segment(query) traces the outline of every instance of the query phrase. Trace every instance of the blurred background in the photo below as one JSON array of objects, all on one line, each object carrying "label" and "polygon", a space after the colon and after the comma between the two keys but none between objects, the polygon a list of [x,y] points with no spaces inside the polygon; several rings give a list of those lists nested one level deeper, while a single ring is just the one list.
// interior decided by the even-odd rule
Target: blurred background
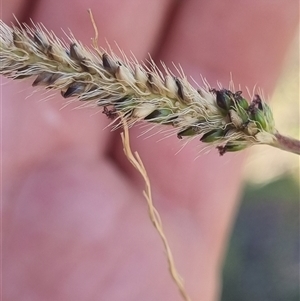
[{"label": "blurred background", "polygon": [[[260,146],[253,147],[247,161],[244,174],[245,180],[245,187],[240,207],[228,248],[223,274],[223,282],[222,301],[284,301],[299,301],[300,266],[299,229],[300,209],[299,160],[298,156],[267,147]],[[299,139],[299,116],[300,112],[299,105],[299,39],[297,35],[286,60],[282,75],[279,81],[274,95],[264,95],[270,99],[270,104],[273,110],[277,128],[283,133]]]}]

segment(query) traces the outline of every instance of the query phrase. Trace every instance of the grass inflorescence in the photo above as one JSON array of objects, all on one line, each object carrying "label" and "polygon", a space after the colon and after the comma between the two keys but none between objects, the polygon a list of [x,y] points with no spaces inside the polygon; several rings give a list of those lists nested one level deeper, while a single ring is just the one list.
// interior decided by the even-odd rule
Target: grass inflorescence
[{"label": "grass inflorescence", "polygon": [[115,118],[120,121],[119,117],[126,118],[126,122],[131,126],[138,121],[174,126],[178,138],[189,137],[198,137],[202,142],[215,145],[221,155],[227,152],[237,151],[256,144],[267,144],[299,154],[300,150],[299,141],[282,136],[276,130],[272,113],[270,108],[258,94],[254,95],[252,100],[248,101],[241,92],[222,88],[212,89],[204,79],[202,87],[194,88],[188,81],[182,70],[178,70],[178,77],[162,63],[163,73],[150,58],[147,64],[138,62],[135,58],[129,59],[123,54],[119,57],[111,51],[106,51],[95,46],[91,49],[84,46],[71,35],[67,36],[69,42],[65,43],[40,24],[9,26],[0,20],[0,74],[13,79],[34,78],[32,85],[59,90],[64,98],[77,97],[80,101],[97,106],[103,107],[103,112],[110,118]]}]

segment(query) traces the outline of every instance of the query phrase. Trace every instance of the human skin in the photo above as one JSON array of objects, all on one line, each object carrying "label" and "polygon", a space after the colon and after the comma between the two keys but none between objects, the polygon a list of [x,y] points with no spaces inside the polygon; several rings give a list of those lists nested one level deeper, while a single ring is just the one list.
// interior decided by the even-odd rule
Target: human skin
[{"label": "human skin", "polygon": [[[33,94],[28,82],[13,82],[2,79],[5,84],[1,88],[2,97],[3,213],[3,300],[111,300],[181,300],[178,290],[171,281],[161,243],[147,216],[147,209],[142,195],[143,185],[139,175],[129,164],[123,154],[119,133],[104,129],[109,123],[105,116],[90,109],[73,110],[78,104],[74,103],[60,110],[65,101],[57,94],[48,101],[44,101],[45,95],[39,92]],[[70,0],[33,2],[4,0],[2,4],[2,20],[11,22],[13,13],[22,21],[31,18],[62,36],[61,28],[70,29],[79,40],[89,45],[93,32],[86,9],[92,9],[99,31],[99,45],[106,46],[105,37],[115,50],[114,41],[128,54],[132,51],[138,59],[146,59],[149,51],[156,61],[162,60],[169,65],[180,63],[186,73],[201,83],[200,73],[214,86],[219,81],[226,87],[232,72],[236,85],[252,87],[256,84],[264,89],[266,95],[271,94],[279,74],[284,57],[298,23],[298,1],[271,0],[259,1],[174,1],[168,0],[138,1],[91,1]],[[237,208],[241,182],[241,169],[245,152],[220,157],[215,150],[199,155],[199,141],[194,141],[179,151],[181,144],[175,136],[158,142],[160,133],[149,138],[138,137],[144,129],[136,125],[130,132],[132,149],[138,151],[145,165],[152,184],[154,201],[161,215],[166,233],[178,267],[192,300],[217,301],[221,290],[220,275],[226,246]]]}]

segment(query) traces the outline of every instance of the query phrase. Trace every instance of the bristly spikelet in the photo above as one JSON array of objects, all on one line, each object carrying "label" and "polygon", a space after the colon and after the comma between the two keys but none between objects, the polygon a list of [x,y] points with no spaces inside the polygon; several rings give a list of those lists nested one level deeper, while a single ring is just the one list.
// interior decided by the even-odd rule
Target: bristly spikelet
[{"label": "bristly spikelet", "polygon": [[101,51],[97,49],[91,50],[85,47],[72,36],[68,37],[69,45],[57,38],[53,33],[48,31],[41,24],[33,24],[33,29],[26,25],[18,27],[10,27],[0,20],[0,74],[15,79],[20,79],[30,77],[34,78],[32,85],[59,90],[64,98],[76,97],[81,101],[91,101],[94,105],[103,107],[106,115],[110,117],[121,116],[126,118],[129,125],[141,120],[161,124],[168,124],[177,129],[177,135],[180,139],[185,136],[189,137],[198,135],[202,142],[217,144],[220,154],[230,151],[240,150],[254,144],[261,144],[276,140],[275,136],[276,132],[271,111],[267,104],[263,102],[257,94],[250,104],[242,95],[241,91],[235,92],[224,89],[218,90],[209,88],[207,84],[197,90],[191,85],[183,74],[176,76],[167,68],[163,64],[164,75],[150,58],[148,65],[129,60],[124,54],[121,59],[111,52]]}]

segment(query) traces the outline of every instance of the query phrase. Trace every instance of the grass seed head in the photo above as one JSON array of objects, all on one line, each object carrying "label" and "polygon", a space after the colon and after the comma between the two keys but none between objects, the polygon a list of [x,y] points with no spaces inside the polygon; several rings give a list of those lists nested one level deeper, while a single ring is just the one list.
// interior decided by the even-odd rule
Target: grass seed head
[{"label": "grass seed head", "polygon": [[275,139],[276,132],[272,113],[269,107],[258,94],[249,103],[240,91],[232,91],[225,89],[210,89],[208,85],[204,80],[204,86],[196,90],[187,80],[182,71],[177,77],[163,64],[164,75],[150,58],[149,66],[129,59],[122,53],[122,59],[112,52],[101,51],[85,47],[72,36],[67,36],[68,44],[56,37],[53,33],[48,31],[40,24],[35,24],[31,27],[25,25],[17,27],[10,27],[0,20],[0,74],[15,79],[32,77],[34,81],[31,85],[60,90],[63,98],[76,97],[81,101],[88,101],[96,106],[102,106],[106,115],[110,118],[119,114],[125,117],[130,125],[142,120],[158,124],[170,125],[175,128],[178,138],[199,136],[201,141],[213,145],[218,145],[219,154],[243,149],[254,144],[268,144]]}]

